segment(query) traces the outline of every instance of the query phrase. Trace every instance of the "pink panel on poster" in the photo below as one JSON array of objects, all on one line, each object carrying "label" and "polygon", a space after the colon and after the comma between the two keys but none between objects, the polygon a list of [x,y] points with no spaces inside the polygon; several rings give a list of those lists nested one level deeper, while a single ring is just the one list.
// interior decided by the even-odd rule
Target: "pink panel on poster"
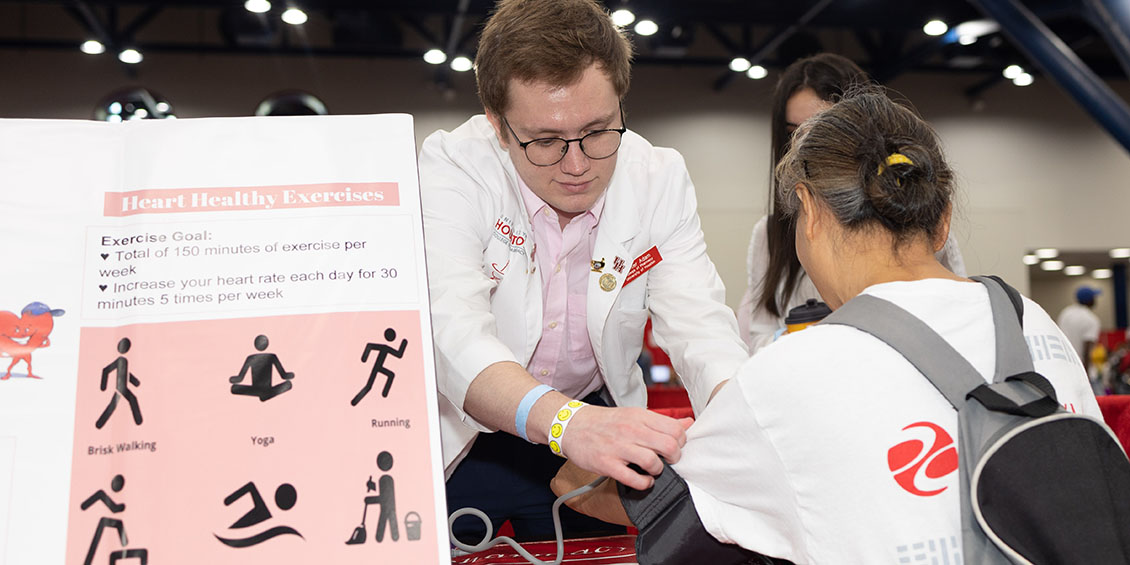
[{"label": "pink panel on poster", "polygon": [[412,311],[321,314],[129,325],[116,328],[84,328],[81,333],[73,467],[67,536],[67,563],[169,564],[423,563],[420,556],[434,554],[438,534],[427,525],[436,523],[428,434],[420,313]]}]

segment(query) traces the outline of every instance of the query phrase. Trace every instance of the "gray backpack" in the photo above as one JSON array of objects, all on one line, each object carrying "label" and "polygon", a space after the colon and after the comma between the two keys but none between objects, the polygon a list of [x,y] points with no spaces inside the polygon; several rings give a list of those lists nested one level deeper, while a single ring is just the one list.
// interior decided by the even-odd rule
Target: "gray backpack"
[{"label": "gray backpack", "polygon": [[958,444],[964,565],[1013,563],[1056,564],[1105,564],[1130,563],[1130,462],[1114,434],[1104,423],[1092,417],[1062,410],[1050,383],[1035,371],[1022,330],[1023,303],[1018,292],[996,277],[973,277],[988,288],[996,333],[996,370],[991,384],[986,382],[970,363],[922,321],[892,303],[867,294],[855,297],[821,323],[853,326],[884,341],[914,365],[958,411]]}]

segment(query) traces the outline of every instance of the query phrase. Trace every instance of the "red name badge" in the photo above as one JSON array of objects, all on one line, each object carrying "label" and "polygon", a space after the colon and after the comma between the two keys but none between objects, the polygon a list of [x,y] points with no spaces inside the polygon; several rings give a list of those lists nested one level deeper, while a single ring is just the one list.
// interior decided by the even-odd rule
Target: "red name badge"
[{"label": "red name badge", "polygon": [[656,246],[654,246],[643,254],[635,259],[623,284],[627,285],[644,273],[652,268],[662,260],[662,258]]}]

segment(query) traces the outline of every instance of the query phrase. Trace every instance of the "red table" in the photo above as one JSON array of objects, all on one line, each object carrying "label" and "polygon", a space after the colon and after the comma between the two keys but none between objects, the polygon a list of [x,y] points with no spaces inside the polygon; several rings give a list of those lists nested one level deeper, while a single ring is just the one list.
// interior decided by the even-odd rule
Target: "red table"
[{"label": "red table", "polygon": [[[565,540],[564,545],[564,564],[594,565],[637,565],[634,534],[608,537]],[[485,551],[451,558],[453,565],[529,565],[529,563],[508,545],[502,544]],[[556,543],[552,541],[523,543],[522,547],[539,559],[551,562],[556,556]]]}]

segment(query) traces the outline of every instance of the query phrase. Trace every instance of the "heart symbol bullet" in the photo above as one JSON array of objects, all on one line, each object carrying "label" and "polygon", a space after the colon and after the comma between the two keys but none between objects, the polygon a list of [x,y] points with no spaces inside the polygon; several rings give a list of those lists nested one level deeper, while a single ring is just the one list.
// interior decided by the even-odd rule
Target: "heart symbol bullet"
[{"label": "heart symbol bullet", "polygon": [[105,291],[105,290],[107,287],[107,285],[101,284],[103,285],[98,285],[101,291]]},{"label": "heart symbol bullet", "polygon": [[102,253],[100,254],[102,258],[102,259],[106,260],[108,257],[108,253]]}]

